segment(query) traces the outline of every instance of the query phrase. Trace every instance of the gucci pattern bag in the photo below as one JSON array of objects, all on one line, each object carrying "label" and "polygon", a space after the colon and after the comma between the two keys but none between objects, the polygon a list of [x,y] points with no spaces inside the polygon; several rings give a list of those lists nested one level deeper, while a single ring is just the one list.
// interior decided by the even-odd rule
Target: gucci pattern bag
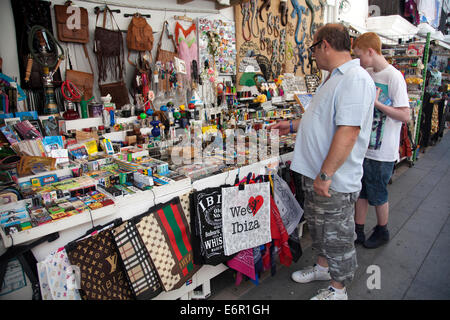
[{"label": "gucci pattern bag", "polygon": [[112,230],[117,246],[124,264],[125,269],[132,288],[137,300],[148,300],[156,296],[163,290],[156,270],[148,252],[134,224],[129,221],[127,221]]},{"label": "gucci pattern bag", "polygon": [[198,271],[199,267],[193,263],[193,252],[190,240],[190,230],[179,198],[178,197],[166,203],[150,208],[140,221],[135,224],[153,261],[165,290],[168,291],[178,289]]},{"label": "gucci pattern bag", "polygon": [[125,273],[120,256],[110,229],[106,229],[92,236],[66,246],[66,250],[71,264],[79,267],[81,275],[80,294],[84,300],[132,300],[134,297]]}]

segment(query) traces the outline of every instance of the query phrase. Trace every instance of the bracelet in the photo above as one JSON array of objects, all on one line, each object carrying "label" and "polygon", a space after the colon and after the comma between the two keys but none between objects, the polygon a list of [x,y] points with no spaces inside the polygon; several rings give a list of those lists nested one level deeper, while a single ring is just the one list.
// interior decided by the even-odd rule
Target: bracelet
[{"label": "bracelet", "polygon": [[290,120],[290,133],[294,133],[293,124],[292,120]]}]

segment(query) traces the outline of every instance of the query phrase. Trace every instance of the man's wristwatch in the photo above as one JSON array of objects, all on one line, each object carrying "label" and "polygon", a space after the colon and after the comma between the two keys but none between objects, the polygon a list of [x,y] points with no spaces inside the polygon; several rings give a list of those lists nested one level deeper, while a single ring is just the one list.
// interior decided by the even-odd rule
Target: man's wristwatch
[{"label": "man's wristwatch", "polygon": [[332,179],[332,177],[327,175],[325,172],[321,171],[319,174],[319,176],[320,180],[324,181],[328,181]]}]

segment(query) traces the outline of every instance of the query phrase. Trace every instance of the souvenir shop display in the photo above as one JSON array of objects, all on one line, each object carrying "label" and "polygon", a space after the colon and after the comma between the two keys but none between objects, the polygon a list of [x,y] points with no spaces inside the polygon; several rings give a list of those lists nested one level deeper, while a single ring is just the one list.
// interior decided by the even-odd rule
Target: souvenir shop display
[{"label": "souvenir shop display", "polygon": [[[57,232],[65,243],[62,248],[53,248],[40,256],[37,265],[41,298],[48,300],[149,300],[165,294],[179,294],[203,276],[204,265],[214,268],[230,267],[237,272],[236,283],[248,278],[257,284],[262,272],[276,273],[277,260],[287,267],[302,255],[298,233],[303,211],[286,175],[277,175],[274,169],[285,155],[289,160],[295,144],[296,133],[280,136],[266,127],[280,120],[294,120],[302,117],[320,81],[314,65],[308,63],[307,47],[322,20],[322,1],[280,1],[269,6],[270,1],[251,0],[236,6],[234,22],[223,16],[178,15],[154,17],[162,11],[122,6],[105,5],[80,7],[70,1],[44,6],[55,13],[54,27],[46,23],[35,27],[32,21],[29,51],[34,53],[32,69],[28,69],[30,81],[24,90],[10,77],[0,73],[0,129],[2,181],[8,187],[1,190],[1,212],[0,235],[6,247],[13,247]],[[47,69],[47,82],[36,81],[35,63]],[[80,28],[71,29],[71,13],[80,12]],[[240,176],[240,170],[251,170],[250,175]],[[42,98],[39,90],[50,92],[54,92]],[[106,224],[98,225],[99,220],[110,220]],[[13,11],[16,20],[23,16]],[[236,173],[234,184],[229,178]]]},{"label": "souvenir shop display", "polygon": [[[200,18],[198,19],[199,49],[199,65],[204,65],[205,61],[210,61],[214,59],[215,63],[220,75],[225,74],[233,75],[236,74],[236,50],[235,27],[233,21],[217,20],[210,20],[206,18]],[[208,32],[212,32],[217,33],[220,37],[221,44],[219,52],[213,58],[208,50]]]}]

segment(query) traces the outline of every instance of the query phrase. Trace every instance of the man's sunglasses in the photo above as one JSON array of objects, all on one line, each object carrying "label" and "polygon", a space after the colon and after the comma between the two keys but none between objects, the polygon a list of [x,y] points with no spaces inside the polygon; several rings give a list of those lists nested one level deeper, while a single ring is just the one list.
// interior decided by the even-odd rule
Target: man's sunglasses
[{"label": "man's sunglasses", "polygon": [[313,53],[315,52],[315,47],[321,43],[322,43],[323,40],[320,40],[310,46],[308,49]]}]

